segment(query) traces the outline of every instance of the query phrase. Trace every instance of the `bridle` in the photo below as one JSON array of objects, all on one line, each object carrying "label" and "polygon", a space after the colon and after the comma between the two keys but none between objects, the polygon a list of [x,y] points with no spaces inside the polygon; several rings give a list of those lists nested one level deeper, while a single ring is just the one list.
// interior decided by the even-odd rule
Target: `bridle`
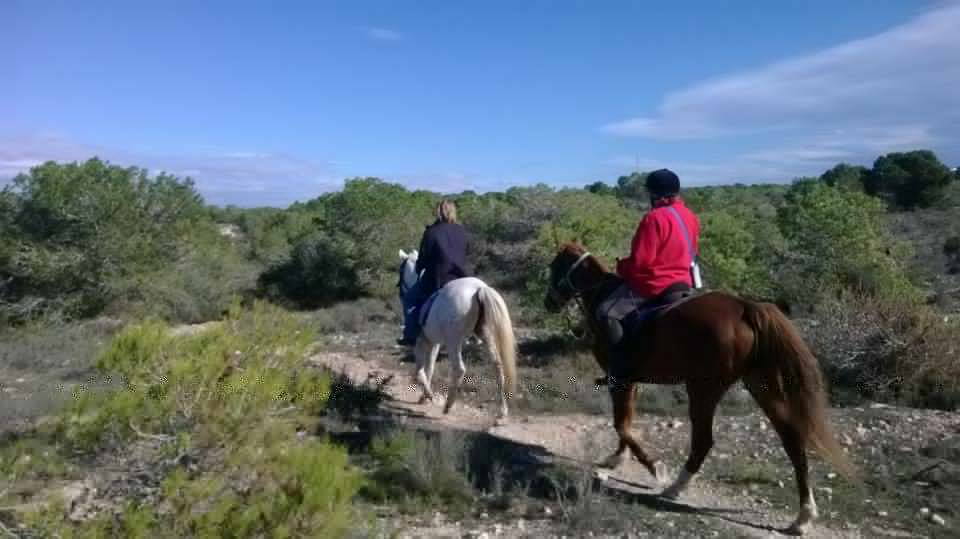
[{"label": "bridle", "polygon": [[[548,293],[560,306],[571,298],[575,299],[582,312],[586,313],[586,308],[582,299],[582,294],[587,291],[591,290],[600,285],[595,285],[585,289],[578,289],[572,280],[573,272],[592,254],[589,252],[584,252],[567,270],[564,275],[555,286],[552,281],[548,289]],[[578,340],[583,339],[590,332],[588,331],[581,335],[577,335],[573,329],[573,325],[568,316],[565,316],[570,333]],[[558,289],[563,286],[570,290],[570,298],[565,299]]]},{"label": "bridle", "polygon": [[[587,258],[591,256],[591,252],[584,252],[567,270],[563,277],[562,277],[555,286],[552,281],[548,289],[548,294],[561,305],[570,299],[575,298],[579,302],[583,294],[602,285],[602,282],[586,288],[580,289],[574,284],[572,279],[574,272]],[[568,298],[564,298],[560,291],[562,287],[568,289],[570,293]]]},{"label": "bridle", "polygon": [[576,286],[573,283],[571,278],[574,271],[592,254],[589,252],[584,252],[568,269],[564,276],[558,284],[561,285],[566,285],[573,293],[574,297],[580,296],[585,290],[578,290]]}]

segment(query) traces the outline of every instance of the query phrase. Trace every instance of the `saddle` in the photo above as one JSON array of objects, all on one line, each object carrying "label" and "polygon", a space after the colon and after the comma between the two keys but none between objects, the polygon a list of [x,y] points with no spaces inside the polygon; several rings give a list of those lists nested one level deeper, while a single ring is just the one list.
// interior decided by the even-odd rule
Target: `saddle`
[{"label": "saddle", "polygon": [[658,296],[640,305],[634,310],[627,314],[621,321],[624,336],[624,340],[631,340],[639,337],[648,331],[653,322],[677,306],[695,297],[695,291],[684,283],[678,283],[669,287]]}]

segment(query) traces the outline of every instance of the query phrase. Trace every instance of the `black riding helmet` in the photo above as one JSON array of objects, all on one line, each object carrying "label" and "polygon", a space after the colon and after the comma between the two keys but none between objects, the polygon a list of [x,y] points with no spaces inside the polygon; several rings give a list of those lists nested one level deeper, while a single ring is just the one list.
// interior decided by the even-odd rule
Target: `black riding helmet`
[{"label": "black riding helmet", "polygon": [[648,174],[645,183],[648,192],[654,199],[678,195],[681,187],[678,176],[673,172],[668,169],[659,169]]}]

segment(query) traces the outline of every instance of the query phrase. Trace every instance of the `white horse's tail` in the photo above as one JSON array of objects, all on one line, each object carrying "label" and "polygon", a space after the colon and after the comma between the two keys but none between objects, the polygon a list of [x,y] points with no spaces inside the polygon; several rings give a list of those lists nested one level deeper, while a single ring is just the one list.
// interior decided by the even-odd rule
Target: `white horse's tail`
[{"label": "white horse's tail", "polygon": [[498,358],[502,366],[506,393],[511,395],[515,392],[516,382],[516,343],[510,315],[502,296],[494,289],[488,286],[483,286],[478,290],[477,295],[482,311],[478,329],[482,332],[484,339],[491,354],[494,358]]}]

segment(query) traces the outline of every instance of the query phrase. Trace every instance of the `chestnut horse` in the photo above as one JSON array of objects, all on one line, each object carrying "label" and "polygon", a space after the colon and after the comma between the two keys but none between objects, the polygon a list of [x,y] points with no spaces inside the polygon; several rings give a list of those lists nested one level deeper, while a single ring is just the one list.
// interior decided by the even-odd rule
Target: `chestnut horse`
[{"label": "chestnut horse", "polygon": [[[664,496],[675,498],[689,485],[713,445],[713,419],[718,403],[731,385],[740,379],[766,414],[780,438],[794,469],[800,500],[799,514],[787,531],[801,535],[818,515],[808,473],[807,448],[815,450],[843,474],[851,477],[855,471],[833,436],[826,414],[827,401],[822,375],[817,361],[791,322],[775,305],[751,301],[721,292],[709,292],[689,299],[649,322],[649,331],[638,348],[629,350],[630,376],[625,380],[611,380],[609,388],[614,410],[614,425],[620,441],[617,450],[601,464],[613,468],[621,463],[626,447],[662,484],[665,480],[665,466],[645,452],[631,433],[636,384],[685,384],[688,395],[692,442],[689,456],[677,479],[663,491]],[[544,306],[555,313],[573,298],[579,297],[594,339],[593,353],[601,368],[606,372],[609,344],[606,326],[596,319],[597,306],[623,282],[580,245],[565,244],[550,265],[550,282]]]}]

